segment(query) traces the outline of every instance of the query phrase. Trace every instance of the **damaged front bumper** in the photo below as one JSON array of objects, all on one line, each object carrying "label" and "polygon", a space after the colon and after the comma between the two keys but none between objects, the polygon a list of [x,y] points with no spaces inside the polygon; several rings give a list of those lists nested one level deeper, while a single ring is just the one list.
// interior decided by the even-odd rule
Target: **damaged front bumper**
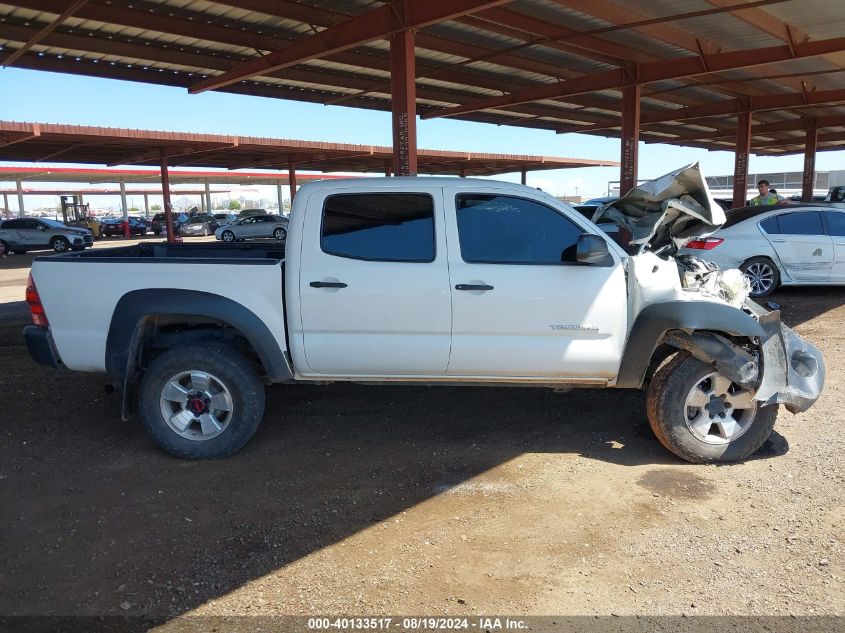
[{"label": "damaged front bumper", "polygon": [[782,404],[792,413],[806,412],[818,399],[824,386],[825,372],[824,358],[818,348],[802,339],[790,328],[781,322],[779,310],[768,312],[761,306],[747,299],[745,305],[757,318],[765,333],[761,343],[762,367],[762,377],[754,399],[765,405]]}]

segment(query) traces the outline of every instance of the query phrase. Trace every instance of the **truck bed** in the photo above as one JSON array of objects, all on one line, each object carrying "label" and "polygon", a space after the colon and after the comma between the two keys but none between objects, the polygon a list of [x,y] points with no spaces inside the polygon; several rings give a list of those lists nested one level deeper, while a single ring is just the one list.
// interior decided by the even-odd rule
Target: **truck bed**
[{"label": "truck bed", "polygon": [[254,260],[266,260],[274,265],[285,258],[285,245],[269,241],[244,244],[228,244],[207,242],[174,244],[163,242],[148,242],[135,245],[92,249],[60,255],[48,255],[37,257],[36,260],[57,260],[70,261],[77,260],[102,262],[107,261],[123,262],[134,261],[181,262],[187,259],[213,259],[218,263],[239,263],[246,259],[251,263],[262,263]]}]

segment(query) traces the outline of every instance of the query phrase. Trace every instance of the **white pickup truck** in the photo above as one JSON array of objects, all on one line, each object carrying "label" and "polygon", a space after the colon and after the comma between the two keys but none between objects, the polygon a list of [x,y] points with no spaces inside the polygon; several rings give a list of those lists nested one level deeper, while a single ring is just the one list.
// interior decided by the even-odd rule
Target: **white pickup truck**
[{"label": "white pickup truck", "polygon": [[[315,181],[300,188],[292,208],[287,244],[146,244],[35,259],[27,295],[35,323],[24,330],[31,356],[44,365],[106,374],[124,393],[124,419],[138,411],[142,422],[164,450],[188,459],[225,457],[240,449],[253,435],[264,413],[264,384],[345,381],[383,383],[647,388],[649,421],[659,441],[678,456],[693,462],[731,461],[748,457],[770,436],[779,403],[795,412],[809,409],[823,389],[824,365],[820,352],[780,323],[779,316],[747,300],[742,281],[687,260],[681,266],[666,252],[672,244],[646,245],[633,256],[569,206],[535,188],[485,180],[417,177]],[[656,236],[674,236],[670,226],[702,223],[668,207]],[[709,191],[686,196],[709,210]]]}]

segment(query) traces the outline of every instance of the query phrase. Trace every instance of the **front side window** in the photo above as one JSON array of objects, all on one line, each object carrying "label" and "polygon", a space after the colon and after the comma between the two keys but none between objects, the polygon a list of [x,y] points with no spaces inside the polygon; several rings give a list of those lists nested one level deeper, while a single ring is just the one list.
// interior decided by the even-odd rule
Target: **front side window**
[{"label": "front side window", "polygon": [[838,237],[845,236],[845,212],[829,211],[825,211],[824,214],[828,229],[829,235]]},{"label": "front side window", "polygon": [[456,201],[458,229],[462,258],[469,263],[522,264],[561,264],[564,260],[566,251],[576,245],[583,230],[557,211],[541,203],[521,198],[491,194],[460,194]]},{"label": "front side window", "polygon": [[413,193],[377,193],[373,194],[345,194],[333,195],[326,199],[322,220],[321,237],[321,249],[328,254],[355,259],[374,261],[413,262],[432,262],[435,258],[434,211],[433,199],[430,195]]},{"label": "front side window", "polygon": [[825,235],[820,214],[816,211],[808,211],[806,212],[796,212],[784,214],[778,216],[779,231],[781,234],[796,235]]}]

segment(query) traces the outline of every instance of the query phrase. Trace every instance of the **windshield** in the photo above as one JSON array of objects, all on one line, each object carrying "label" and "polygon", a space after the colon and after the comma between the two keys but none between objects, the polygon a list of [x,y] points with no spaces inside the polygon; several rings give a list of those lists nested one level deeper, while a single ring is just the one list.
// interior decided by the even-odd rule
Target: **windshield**
[{"label": "windshield", "polygon": [[186,222],[189,224],[196,224],[203,223],[209,221],[209,218],[204,216],[196,216],[191,218]]},{"label": "windshield", "polygon": [[64,223],[57,221],[49,219],[42,218],[41,221],[50,226],[56,228],[67,228],[67,227]]}]

